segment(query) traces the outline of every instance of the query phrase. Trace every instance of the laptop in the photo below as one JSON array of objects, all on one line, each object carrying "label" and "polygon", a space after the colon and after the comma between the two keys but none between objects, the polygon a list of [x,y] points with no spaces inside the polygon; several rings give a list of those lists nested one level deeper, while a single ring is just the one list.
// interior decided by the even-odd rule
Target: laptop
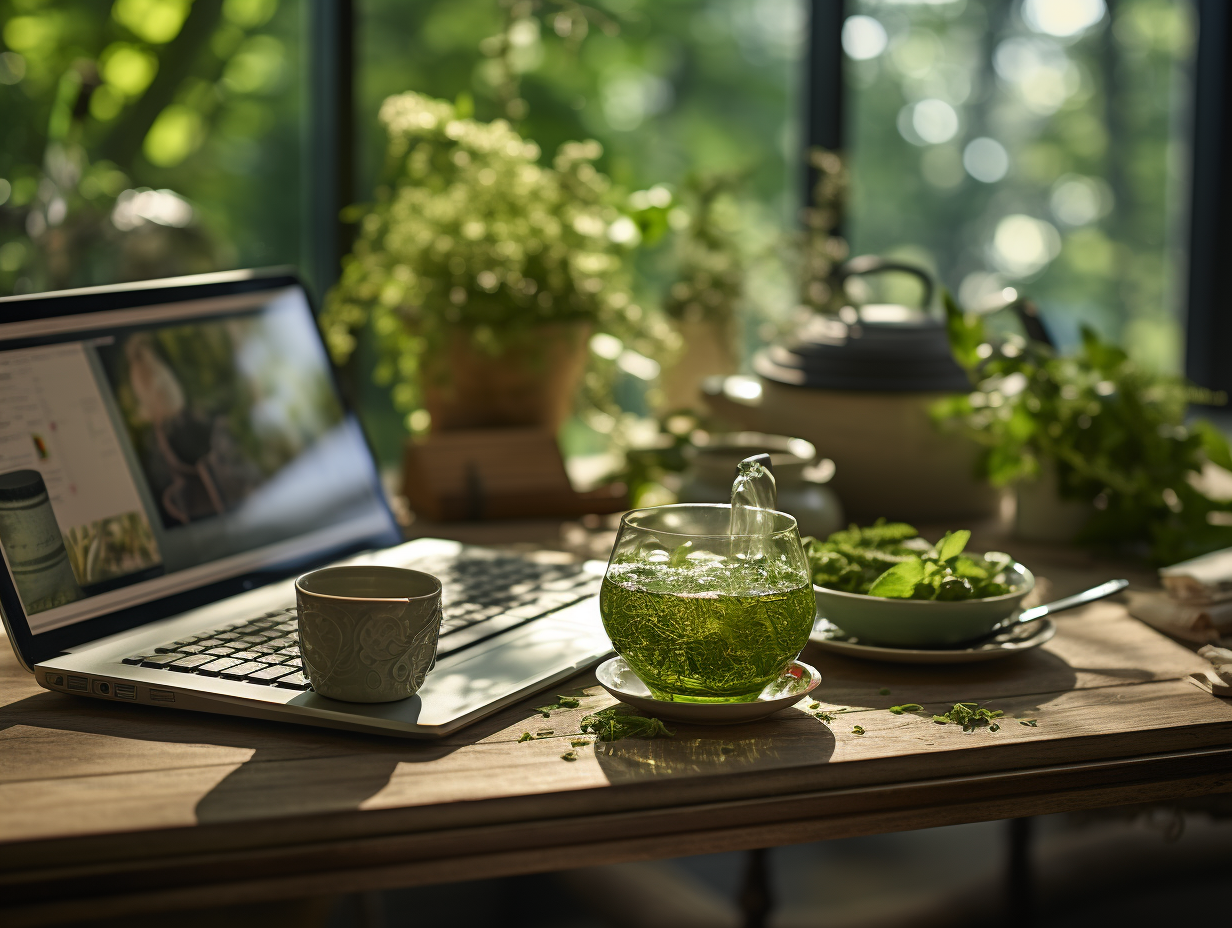
[{"label": "laptop", "polygon": [[[598,662],[611,648],[598,616],[597,595],[604,565],[545,551],[520,556],[432,537],[404,542],[379,481],[377,464],[355,414],[343,400],[303,285],[292,273],[243,271],[0,299],[0,613],[18,659],[46,689],[105,700],[196,710],[417,738],[441,737]],[[368,705],[334,701],[313,692],[300,662],[293,578],[311,569],[340,562],[417,568],[443,580],[443,618],[436,665],[418,694],[398,702]]]}]

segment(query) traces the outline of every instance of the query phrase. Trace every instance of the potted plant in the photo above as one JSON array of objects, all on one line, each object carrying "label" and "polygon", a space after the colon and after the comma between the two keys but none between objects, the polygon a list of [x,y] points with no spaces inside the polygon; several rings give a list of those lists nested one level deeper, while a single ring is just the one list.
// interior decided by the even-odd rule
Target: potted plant
[{"label": "potted plant", "polygon": [[676,265],[676,278],[668,290],[664,308],[680,338],[682,353],[664,372],[661,383],[665,411],[695,409],[702,405],[701,383],[707,376],[732,374],[738,369],[737,320],[744,298],[745,272],[744,259],[736,239],[741,219],[731,195],[741,176],[731,173],[691,177],[685,192],[690,211],[676,210],[672,215],[685,218],[677,226],[673,257]]},{"label": "potted plant", "polygon": [[[393,384],[395,403],[406,411],[426,409],[433,430],[502,426],[538,426],[555,433],[571,411],[588,361],[587,344],[600,332],[647,351],[667,336],[664,323],[635,302],[630,293],[627,254],[640,237],[635,223],[622,211],[610,180],[593,166],[602,150],[596,141],[564,143],[549,166],[539,164],[540,148],[499,119],[486,124],[460,114],[454,104],[410,92],[387,98],[379,113],[389,138],[385,181],[372,204],[354,211],[360,230],[352,254],[345,259],[340,281],[327,298],[323,322],[334,359],[344,363],[354,352],[359,332],[370,325],[380,350],[377,379]],[[590,378],[585,387],[596,393],[603,378]]]},{"label": "potted plant", "polygon": [[1203,474],[1213,466],[1232,470],[1232,458],[1226,438],[1208,421],[1187,419],[1190,403],[1223,403],[1227,399],[1196,387],[1182,377],[1149,371],[1136,364],[1124,351],[1085,327],[1078,351],[1065,357],[1041,340],[1013,334],[1000,341],[991,337],[981,316],[964,314],[947,293],[945,298],[950,339],[956,361],[969,372],[974,390],[941,402],[934,410],[940,420],[960,427],[984,445],[980,471],[994,485],[1018,488],[1019,531],[1038,535],[1038,526],[1051,525],[1071,540],[1148,556],[1161,565],[1232,545],[1232,503],[1208,496]]}]

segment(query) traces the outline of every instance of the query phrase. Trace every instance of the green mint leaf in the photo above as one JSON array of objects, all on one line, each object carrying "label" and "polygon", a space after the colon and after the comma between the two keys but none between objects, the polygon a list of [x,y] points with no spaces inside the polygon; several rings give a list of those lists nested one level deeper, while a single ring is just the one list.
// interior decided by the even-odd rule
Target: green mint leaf
[{"label": "green mint leaf", "polygon": [[898,598],[907,599],[912,597],[916,589],[916,585],[922,581],[924,576],[924,564],[919,558],[913,558],[894,565],[879,576],[868,590],[868,595],[889,598]]},{"label": "green mint leaf", "polygon": [[858,735],[863,735],[866,733],[864,727],[857,725],[852,728],[852,733]]},{"label": "green mint leaf", "polygon": [[580,706],[580,701],[577,697],[557,696],[557,707],[562,708],[576,708]]},{"label": "green mint leaf", "polygon": [[970,531],[964,529],[946,533],[937,546],[937,560],[946,562],[962,553],[971,536]]},{"label": "green mint leaf", "polygon": [[534,740],[534,737],[528,732],[523,732],[517,742],[520,743]]},{"label": "green mint leaf", "polygon": [[[922,711],[924,706],[917,704],[905,704],[903,705],[889,707],[888,711],[896,715],[900,715],[910,711]],[[937,718],[935,715],[933,719]]]},{"label": "green mint leaf", "polygon": [[571,750],[560,755],[560,759],[570,762],[576,761],[578,757],[577,751]]},{"label": "green mint leaf", "polygon": [[1034,728],[1038,726],[1037,719],[1022,719],[1018,721],[1022,725]]}]

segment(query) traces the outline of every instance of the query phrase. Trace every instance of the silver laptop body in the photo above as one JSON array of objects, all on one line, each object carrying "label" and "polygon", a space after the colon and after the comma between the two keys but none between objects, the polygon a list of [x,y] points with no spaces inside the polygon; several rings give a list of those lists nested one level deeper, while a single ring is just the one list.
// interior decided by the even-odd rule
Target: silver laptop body
[{"label": "silver laptop body", "polygon": [[[431,537],[398,544],[399,533],[382,495],[374,458],[336,384],[305,293],[293,274],[247,271],[0,299],[0,606],[14,652],[43,688],[77,695],[417,738],[442,736],[592,665],[611,650],[597,611],[601,563],[571,564],[552,552],[515,556]],[[437,664],[418,694],[401,702],[367,705],[333,701],[312,692],[295,658],[294,576],[328,563],[373,563],[429,569],[445,581],[445,615]],[[288,663],[238,679],[227,676],[275,657]]]}]

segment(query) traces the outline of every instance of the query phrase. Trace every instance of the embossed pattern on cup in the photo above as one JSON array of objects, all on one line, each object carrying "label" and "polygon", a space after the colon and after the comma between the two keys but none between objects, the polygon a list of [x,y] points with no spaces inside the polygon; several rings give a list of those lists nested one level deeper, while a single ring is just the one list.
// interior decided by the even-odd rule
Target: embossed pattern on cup
[{"label": "embossed pattern on cup", "polygon": [[436,577],[419,571],[379,566],[346,566],[320,569],[298,578],[296,585],[301,651],[305,671],[315,692],[326,697],[353,702],[374,703],[402,700],[417,692],[435,661],[441,618],[441,583]]}]

